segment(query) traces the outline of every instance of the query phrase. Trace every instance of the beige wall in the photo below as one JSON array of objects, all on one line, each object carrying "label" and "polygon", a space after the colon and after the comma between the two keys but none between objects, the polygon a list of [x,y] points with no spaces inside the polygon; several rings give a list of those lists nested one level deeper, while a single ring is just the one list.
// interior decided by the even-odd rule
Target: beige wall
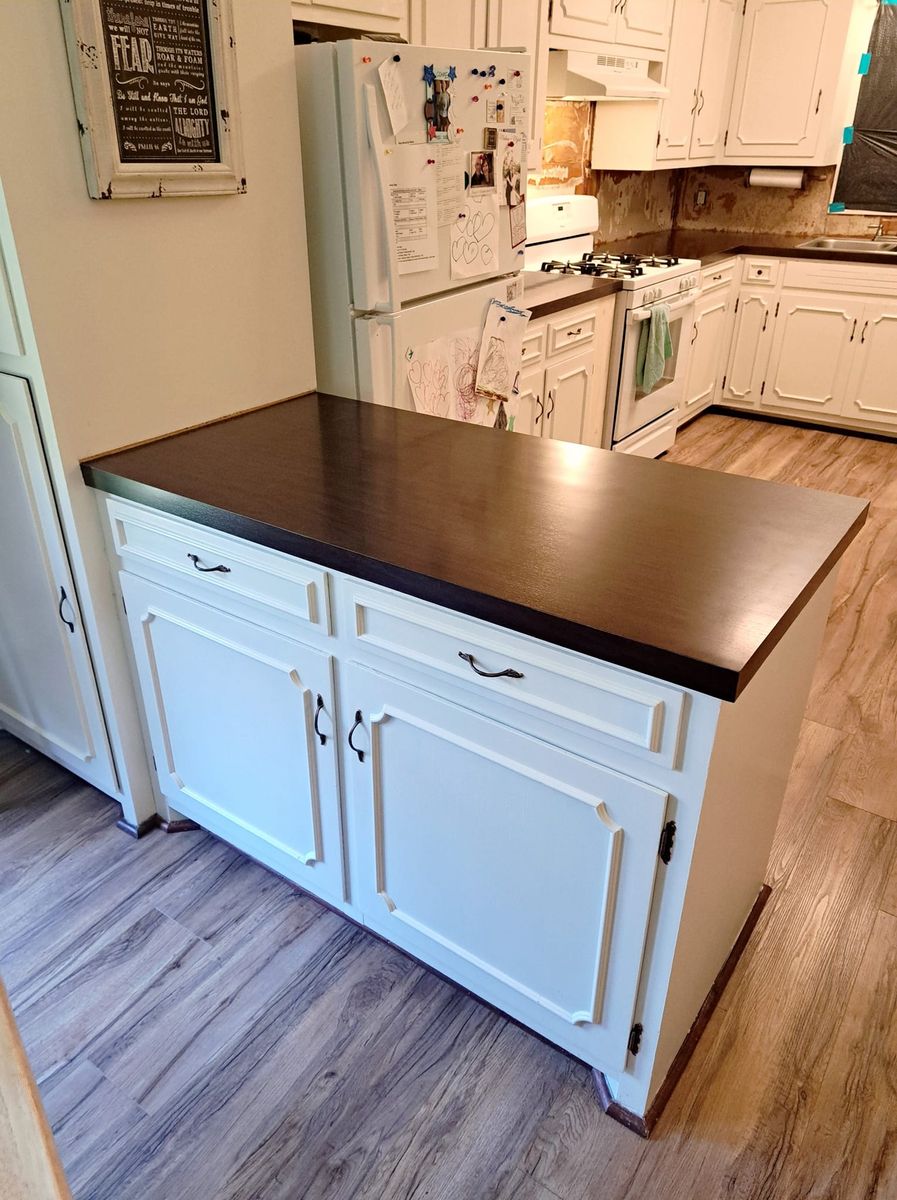
[{"label": "beige wall", "polygon": [[314,373],[289,0],[233,0],[248,190],[246,195],[98,201],[87,195],[57,0],[0,0],[0,174],[5,188],[62,457],[68,469],[77,458],[312,389]]}]

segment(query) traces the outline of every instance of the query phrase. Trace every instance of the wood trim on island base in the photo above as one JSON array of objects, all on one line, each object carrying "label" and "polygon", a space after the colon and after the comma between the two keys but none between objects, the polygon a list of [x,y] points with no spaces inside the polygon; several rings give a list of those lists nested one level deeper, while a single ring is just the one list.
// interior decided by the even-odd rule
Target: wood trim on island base
[{"label": "wood trim on island base", "polygon": [[608,1116],[643,1138],[648,1138],[667,1104],[695,1049],[750,938],[771,893],[771,887],[764,883],[729,955],[715,979],[687,1035],[675,1057],[665,1078],[645,1115],[641,1117],[617,1103],[610,1091],[604,1074],[596,1068],[591,1069],[599,1104]]},{"label": "wood trim on island base", "polygon": [[157,827],[160,823],[159,813],[155,813],[138,824],[131,823],[123,817],[116,821],[116,827],[135,839],[139,839],[147,834]]}]

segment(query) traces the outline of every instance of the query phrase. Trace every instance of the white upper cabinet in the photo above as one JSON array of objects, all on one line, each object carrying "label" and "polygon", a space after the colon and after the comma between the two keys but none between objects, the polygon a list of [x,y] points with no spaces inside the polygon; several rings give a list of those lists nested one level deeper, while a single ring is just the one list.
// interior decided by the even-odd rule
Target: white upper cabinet
[{"label": "white upper cabinet", "polygon": [[618,0],[555,0],[551,10],[550,25],[550,33],[605,43],[613,42],[616,37]]},{"label": "white upper cabinet", "polygon": [[[738,44],[737,37],[741,22],[741,0],[708,0],[706,7],[706,21],[690,147],[690,160],[708,160],[716,158],[722,151],[725,132],[731,79]],[[686,11],[692,7],[693,1],[685,4]]]},{"label": "white upper cabinet", "polygon": [[842,0],[747,0],[724,157],[753,163],[786,160],[812,160],[829,139],[822,134],[835,118],[834,105],[851,6]]},{"label": "white upper cabinet", "polygon": [[665,52],[669,45],[670,36],[671,0],[623,0],[617,19],[616,42],[644,49]]},{"label": "white upper cabinet", "polygon": [[656,156],[658,160],[685,160],[689,154],[696,111],[698,107],[703,42],[709,0],[678,0],[674,13],[667,69],[667,85],[670,94],[661,107],[659,138],[657,144]]},{"label": "white upper cabinet", "polygon": [[635,52],[644,51],[644,57],[665,57],[669,43],[672,0],[554,0],[550,17],[550,34],[566,40],[562,44],[580,43],[587,49],[586,43],[596,43],[602,48],[617,47]]},{"label": "white upper cabinet", "polygon": [[379,33],[395,33],[406,37],[408,22],[408,0],[328,0],[318,4],[313,0],[292,0],[292,16],[294,20],[346,27]]},{"label": "white upper cabinet", "polygon": [[487,0],[453,0],[449,4],[442,0],[410,0],[410,43],[420,45],[472,49],[484,48],[487,43]]},{"label": "white upper cabinet", "polygon": [[486,45],[499,49],[525,49],[531,60],[530,126],[529,130],[528,159],[530,168],[536,170],[541,166],[542,141],[545,113],[548,67],[548,0],[489,0]]}]

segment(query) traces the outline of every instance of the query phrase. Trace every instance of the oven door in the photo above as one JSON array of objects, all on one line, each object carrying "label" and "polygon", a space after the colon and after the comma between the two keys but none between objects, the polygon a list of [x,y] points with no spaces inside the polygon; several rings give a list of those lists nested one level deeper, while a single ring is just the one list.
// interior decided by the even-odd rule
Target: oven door
[{"label": "oven door", "polygon": [[639,339],[646,322],[650,320],[654,305],[649,305],[629,310],[625,317],[613,441],[617,442],[677,408],[684,390],[695,297],[696,293],[692,290],[668,302],[670,313],[670,338],[672,345],[672,354],[666,361],[663,375],[651,391],[645,394],[636,384],[636,368]]}]

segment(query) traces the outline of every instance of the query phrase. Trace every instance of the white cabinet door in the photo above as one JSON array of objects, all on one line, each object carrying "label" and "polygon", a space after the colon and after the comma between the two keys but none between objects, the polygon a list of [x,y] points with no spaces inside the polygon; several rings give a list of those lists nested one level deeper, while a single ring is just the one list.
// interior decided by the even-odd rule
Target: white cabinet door
[{"label": "white cabinet door", "polygon": [[742,288],[737,297],[731,346],[728,359],[722,399],[746,406],[755,406],[759,403],[761,386],[764,380],[769,354],[775,296],[769,290]]},{"label": "white cabinet door", "polygon": [[690,157],[695,160],[714,159],[721,153],[726,126],[730,82],[737,36],[741,19],[741,0],[708,0],[707,15],[690,152]]},{"label": "white cabinet door", "polygon": [[591,1046],[608,1068],[623,1067],[634,1008],[667,801],[666,794],[516,731],[510,711],[507,725],[358,665],[348,668],[344,699],[355,722],[346,770],[353,835],[353,894],[367,925],[538,1030],[579,1025],[592,1037]]},{"label": "white cabinet door", "polygon": [[544,395],[546,429],[544,435],[553,439],[579,443],[583,441],[587,419],[591,414],[595,399],[595,351],[591,350],[569,358],[549,367],[545,372]]},{"label": "white cabinet door", "polygon": [[834,83],[831,79],[829,36],[834,4],[844,0],[747,0],[735,80],[725,157],[751,158],[755,161],[811,158],[815,153],[820,134],[823,92]]},{"label": "white cabinet door", "polygon": [[7,269],[4,261],[2,248],[0,248],[0,354],[18,357],[25,353]]},{"label": "white cabinet door", "polygon": [[625,45],[653,51],[667,51],[670,39],[670,21],[672,9],[672,0],[624,0],[619,10],[616,34],[616,42]]},{"label": "white cabinet door", "polygon": [[699,80],[708,0],[677,0],[673,17],[666,79],[669,95],[662,103],[656,156],[657,160],[687,159],[691,145],[694,117],[699,101]]},{"label": "white cabinet door", "polygon": [[292,16],[294,20],[356,28],[374,33],[394,33],[405,36],[408,14],[407,0],[307,0],[292,0]]},{"label": "white cabinet door", "polygon": [[337,732],[332,701],[331,658],[326,654],[124,571],[121,582],[160,789],[175,809],[308,890],[338,901],[343,896],[341,835],[336,762]]},{"label": "white cabinet door", "polygon": [[28,384],[23,378],[2,374],[0,378],[0,725],[107,792],[116,791],[116,779],[96,685]]},{"label": "white cabinet door", "polygon": [[530,124],[529,128],[528,161],[531,169],[536,170],[541,166],[542,143],[546,101],[548,62],[548,50],[547,45],[549,0],[488,0],[487,46],[498,48],[524,48],[531,58],[531,90],[529,100]]},{"label": "white cabinet door", "polygon": [[612,43],[616,40],[617,18],[617,10],[620,0],[554,0],[551,10],[550,21],[550,33],[607,43]]},{"label": "white cabinet door", "polygon": [[476,49],[485,47],[487,39],[487,0],[453,0],[452,4],[441,0],[410,0],[410,43],[424,46]]},{"label": "white cabinet door", "polygon": [[699,297],[695,307],[694,327],[691,336],[691,351],[683,401],[679,421],[688,419],[713,402],[719,378],[729,304],[729,294],[727,289],[718,289],[705,297]]},{"label": "white cabinet door", "polygon": [[542,436],[545,409],[544,400],[544,383],[545,373],[543,367],[538,367],[521,375],[519,385],[519,394],[517,398],[517,410],[514,423],[514,431],[537,436]]},{"label": "white cabinet door", "polygon": [[840,411],[845,390],[854,342],[863,305],[861,301],[825,292],[802,292],[785,290],[778,301],[769,365],[760,402],[761,406],[822,413]]},{"label": "white cabinet door", "polygon": [[881,299],[865,305],[860,320],[860,330],[855,340],[853,367],[847,387],[842,415],[853,420],[889,425],[897,422],[897,301]]}]

